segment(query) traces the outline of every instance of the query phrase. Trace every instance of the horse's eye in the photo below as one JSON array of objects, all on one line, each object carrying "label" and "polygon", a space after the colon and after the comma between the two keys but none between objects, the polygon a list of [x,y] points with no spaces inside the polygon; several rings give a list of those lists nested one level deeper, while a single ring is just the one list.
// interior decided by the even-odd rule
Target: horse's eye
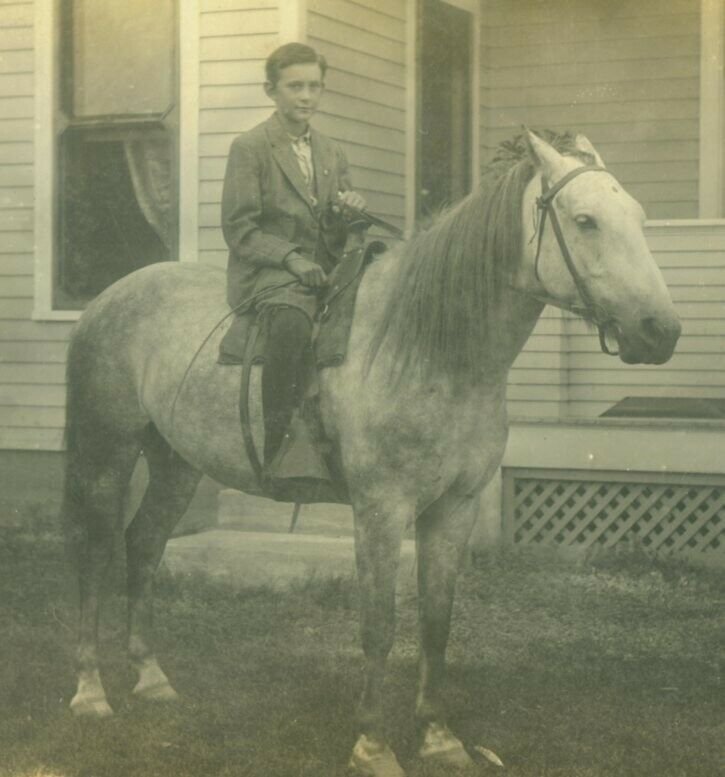
[{"label": "horse's eye", "polygon": [[595,220],[590,216],[581,214],[575,217],[575,221],[580,228],[584,230],[592,230],[597,228],[597,224]]}]

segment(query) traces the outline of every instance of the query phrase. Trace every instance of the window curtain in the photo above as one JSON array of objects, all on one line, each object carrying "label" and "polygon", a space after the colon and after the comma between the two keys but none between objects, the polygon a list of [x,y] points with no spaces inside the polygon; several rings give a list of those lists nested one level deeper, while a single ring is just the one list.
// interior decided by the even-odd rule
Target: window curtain
[{"label": "window curtain", "polygon": [[172,208],[172,193],[170,144],[166,138],[158,137],[154,138],[128,140],[124,142],[124,148],[135,195],[140,209],[148,223],[155,231],[168,251],[171,252]]}]

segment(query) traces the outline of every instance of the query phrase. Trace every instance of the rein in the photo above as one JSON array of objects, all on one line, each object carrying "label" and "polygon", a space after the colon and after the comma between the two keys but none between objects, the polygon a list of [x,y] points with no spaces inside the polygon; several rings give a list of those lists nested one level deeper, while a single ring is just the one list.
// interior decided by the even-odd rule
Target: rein
[{"label": "rein", "polygon": [[247,298],[235,306],[218,321],[205,337],[195,352],[187,366],[181,380],[178,385],[172,402],[170,414],[170,426],[173,430],[174,416],[177,401],[190,371],[199,355],[207,343],[223,323],[232,316],[238,313],[241,313],[260,297],[270,292],[299,283],[296,278],[290,281],[280,283],[266,288]]},{"label": "rein", "polygon": [[[564,186],[579,175],[588,172],[607,171],[603,167],[595,165],[587,165],[574,169],[560,179],[551,187],[543,176],[542,179],[542,192],[536,201],[537,207],[541,213],[538,229],[538,239],[534,265],[535,278],[544,286],[539,271],[539,263],[543,237],[547,215],[549,218],[562,256],[584,305],[583,312],[588,313],[598,329],[601,350],[606,354],[614,356],[618,355],[618,351],[612,351],[608,346],[606,340],[606,327],[612,322],[611,318],[600,320],[597,315],[598,307],[594,301],[574,263],[570,252],[566,243],[556,211],[553,205],[554,199]],[[576,308],[572,308],[572,312],[578,312]]]}]

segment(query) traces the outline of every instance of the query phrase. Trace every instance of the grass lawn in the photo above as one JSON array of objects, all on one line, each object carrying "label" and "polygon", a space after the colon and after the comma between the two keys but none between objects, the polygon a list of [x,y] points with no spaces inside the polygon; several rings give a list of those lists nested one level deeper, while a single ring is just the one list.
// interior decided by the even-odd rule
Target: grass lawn
[{"label": "grass lawn", "polygon": [[[156,595],[159,659],[184,700],[176,706],[161,706],[130,700],[134,678],[124,659],[125,618],[119,570],[111,587],[102,630],[103,674],[115,718],[102,722],[74,720],[67,708],[74,689],[75,594],[60,540],[50,532],[32,537],[16,527],[0,529],[0,771],[1,777],[232,777],[333,777],[344,774],[354,738],[354,711],[362,679],[354,587],[348,580],[313,581],[285,594],[266,590],[236,590],[199,579],[178,580],[162,574]],[[595,565],[576,565],[512,549],[480,558],[461,580],[449,653],[450,725],[468,746],[482,745],[495,751],[505,762],[504,770],[481,761],[473,774],[519,777],[712,777],[725,773],[725,631],[725,581],[722,574],[627,557],[612,557]],[[415,762],[416,733],[412,717],[417,643],[415,598],[400,601],[398,637],[390,662],[388,709],[391,742],[410,777],[434,777],[446,773]]]}]

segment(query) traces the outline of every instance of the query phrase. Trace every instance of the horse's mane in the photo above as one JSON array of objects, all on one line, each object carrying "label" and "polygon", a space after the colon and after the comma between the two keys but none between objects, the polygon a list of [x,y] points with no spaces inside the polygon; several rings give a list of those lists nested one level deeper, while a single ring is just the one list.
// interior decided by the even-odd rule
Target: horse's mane
[{"label": "horse's mane", "polygon": [[[398,264],[390,285],[386,304],[371,341],[368,364],[372,364],[383,343],[392,351],[396,374],[391,379],[400,378],[409,367],[416,364],[425,379],[444,373],[456,385],[471,384],[478,378],[482,354],[491,327],[490,312],[506,281],[510,264],[520,256],[522,249],[521,204],[525,187],[534,175],[535,169],[524,134],[498,146],[491,162],[483,169],[479,188],[457,205],[441,213],[429,227],[417,233],[401,250]],[[559,135],[546,131],[538,134],[562,153],[581,155],[574,147],[574,136],[568,133]]]}]

